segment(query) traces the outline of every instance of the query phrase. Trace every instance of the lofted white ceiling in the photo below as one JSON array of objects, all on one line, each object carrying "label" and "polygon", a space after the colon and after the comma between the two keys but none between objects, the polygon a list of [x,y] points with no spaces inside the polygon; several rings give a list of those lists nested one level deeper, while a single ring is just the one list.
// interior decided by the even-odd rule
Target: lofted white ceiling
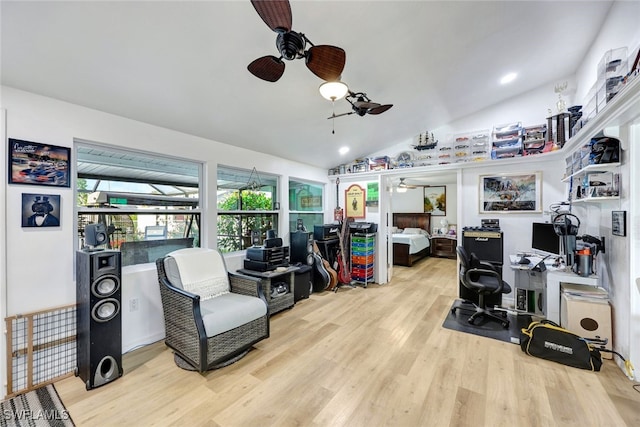
[{"label": "lofted white ceiling", "polygon": [[[360,117],[354,114],[335,119],[335,135],[331,124],[332,105],[317,93],[321,81],[306,68],[303,60],[287,61],[284,75],[276,84],[263,81],[250,74],[246,67],[252,60],[265,55],[278,55],[275,45],[276,34],[265,25],[249,1],[68,1],[1,1],[1,84],[194,135],[326,168],[397,145],[426,130],[433,129],[507,99],[575,73],[605,19],[612,2],[601,1],[292,1],[293,30],[304,33],[314,44],[330,44],[342,47],[348,55],[342,78],[353,91],[365,91],[373,101],[395,106],[381,115]],[[511,70],[519,73],[517,80],[509,86],[499,86],[498,79]],[[335,114],[349,111],[350,105],[344,99],[335,103]],[[352,150],[343,158],[337,151],[345,145]]]}]

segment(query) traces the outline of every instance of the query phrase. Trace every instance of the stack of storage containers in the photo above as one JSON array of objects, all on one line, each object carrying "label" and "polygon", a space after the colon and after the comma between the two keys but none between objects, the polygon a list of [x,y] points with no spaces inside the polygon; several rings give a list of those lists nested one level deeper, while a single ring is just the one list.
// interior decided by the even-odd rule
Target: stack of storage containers
[{"label": "stack of storage containers", "polygon": [[604,107],[615,95],[623,87],[623,79],[627,73],[628,67],[627,48],[623,47],[607,51],[604,55],[598,65],[597,90],[597,111],[600,112]]},{"label": "stack of storage containers", "polygon": [[368,283],[372,283],[374,279],[375,249],[375,233],[354,233],[351,237],[351,268],[352,280],[366,287]]},{"label": "stack of storage containers", "polygon": [[493,135],[493,140],[492,159],[498,159],[519,156],[521,156],[523,147],[522,142],[523,128],[521,122],[517,122],[503,125],[494,126]]}]

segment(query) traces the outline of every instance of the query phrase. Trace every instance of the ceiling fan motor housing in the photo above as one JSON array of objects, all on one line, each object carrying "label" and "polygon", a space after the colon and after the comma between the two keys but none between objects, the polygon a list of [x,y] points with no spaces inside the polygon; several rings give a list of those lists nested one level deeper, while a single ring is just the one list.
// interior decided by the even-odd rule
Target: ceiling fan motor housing
[{"label": "ceiling fan motor housing", "polygon": [[276,40],[276,46],[282,57],[288,60],[292,60],[304,56],[304,49],[306,45],[306,41],[302,35],[294,31],[283,33],[279,33]]}]

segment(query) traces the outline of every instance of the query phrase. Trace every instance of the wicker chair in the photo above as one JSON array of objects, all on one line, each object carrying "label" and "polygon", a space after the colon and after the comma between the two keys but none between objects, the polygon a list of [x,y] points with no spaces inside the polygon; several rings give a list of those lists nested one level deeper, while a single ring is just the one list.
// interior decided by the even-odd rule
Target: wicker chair
[{"label": "wicker chair", "polygon": [[189,248],[175,251],[162,258],[155,260],[157,269],[165,322],[165,344],[174,350],[174,357],[177,365],[183,368],[202,372],[228,365],[240,359],[251,349],[254,344],[269,336],[268,306],[260,284],[259,279],[228,272],[222,256],[217,250],[201,248]]}]

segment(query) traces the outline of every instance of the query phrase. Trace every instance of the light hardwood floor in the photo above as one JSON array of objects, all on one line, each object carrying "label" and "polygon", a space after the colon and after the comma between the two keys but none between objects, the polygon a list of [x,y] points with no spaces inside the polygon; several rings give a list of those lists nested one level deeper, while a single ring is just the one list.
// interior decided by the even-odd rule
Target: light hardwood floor
[{"label": "light hardwood floor", "polygon": [[441,326],[457,293],[455,260],[428,258],[409,268],[396,266],[393,283],[317,294],[297,303],[293,309],[275,315],[271,322],[271,337],[261,342],[244,358],[235,364],[203,375],[182,370],[174,364],[171,351],[160,342],[124,355],[124,377],[102,387],[87,392],[80,378],[71,377],[56,383],[56,388],[77,426],[128,426],[167,425],[190,426],[609,426],[640,426],[640,393],[632,389],[633,384],[612,361],[606,359],[601,372],[589,372],[526,356],[517,345],[445,329]]}]

